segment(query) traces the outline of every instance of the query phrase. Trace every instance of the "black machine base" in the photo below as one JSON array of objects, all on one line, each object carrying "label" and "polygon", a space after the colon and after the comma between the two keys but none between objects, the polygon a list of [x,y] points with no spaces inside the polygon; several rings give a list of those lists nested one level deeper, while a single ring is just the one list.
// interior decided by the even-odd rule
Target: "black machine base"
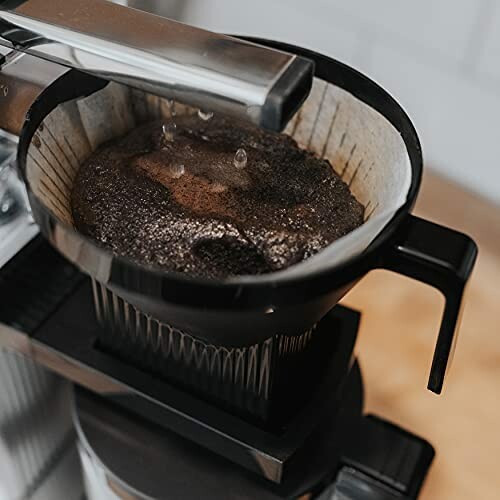
[{"label": "black machine base", "polygon": [[[118,478],[121,483],[120,489],[140,492],[143,498],[163,498],[167,495],[172,498],[221,498],[245,500],[313,499],[324,500],[395,500],[416,499],[434,455],[432,447],[425,441],[390,423],[373,416],[354,416],[348,411],[318,430],[303,450],[302,459],[294,463],[293,469],[282,484],[276,484],[257,476],[223,457],[127,411],[106,399],[84,390],[78,390],[76,397],[77,428],[88,453],[111,484]],[[361,379],[359,368],[355,365],[347,385],[354,396],[350,404],[360,397]]]},{"label": "black machine base", "polygon": [[[351,358],[359,321],[359,313],[338,305],[321,323],[321,327],[340,332],[338,349],[323,382],[315,391],[306,407],[279,432],[270,432],[225,411],[100,350],[96,343],[99,327],[94,314],[89,280],[57,254],[40,238],[36,238],[0,271],[0,345],[17,350],[91,391],[79,393],[78,401],[87,401],[82,413],[88,417],[92,405],[110,405],[121,409],[108,412],[120,419],[140,419],[147,421],[152,441],[160,436],[169,446],[164,446],[165,460],[186,468],[175,473],[203,476],[202,469],[210,470],[219,467],[213,498],[229,498],[227,492],[232,490],[237,498],[296,498],[305,493],[319,495],[335,487],[338,494],[324,498],[368,499],[416,498],[433,457],[432,447],[424,441],[380,419],[362,416],[362,385],[359,367]],[[174,498],[212,498],[205,484],[207,489],[202,496],[178,491]],[[203,481],[195,479],[191,487],[203,487]],[[215,495],[218,488],[227,494]]]}]

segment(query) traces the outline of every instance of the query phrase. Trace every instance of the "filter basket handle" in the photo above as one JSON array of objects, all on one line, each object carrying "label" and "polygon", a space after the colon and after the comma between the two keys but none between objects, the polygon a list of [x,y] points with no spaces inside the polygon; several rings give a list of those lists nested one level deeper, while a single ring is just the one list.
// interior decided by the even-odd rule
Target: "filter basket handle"
[{"label": "filter basket handle", "polygon": [[477,255],[477,247],[473,240],[466,235],[415,216],[409,215],[404,239],[394,244],[384,261],[382,267],[396,272],[433,286],[444,294],[445,304],[428,382],[428,389],[437,394],[441,393],[447,370],[453,355],[459,324],[465,286],[471,274]]}]

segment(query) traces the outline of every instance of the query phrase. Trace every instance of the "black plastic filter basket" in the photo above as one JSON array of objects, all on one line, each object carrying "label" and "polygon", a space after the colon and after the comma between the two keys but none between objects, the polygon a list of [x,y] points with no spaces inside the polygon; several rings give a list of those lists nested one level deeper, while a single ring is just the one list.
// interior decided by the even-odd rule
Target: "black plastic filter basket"
[{"label": "black plastic filter basket", "polygon": [[[51,113],[63,102],[69,110],[77,107],[75,99],[105,90],[107,82],[73,71],[67,73],[45,90],[33,105],[20,137],[18,164],[26,185],[34,217],[45,237],[68,259],[93,278],[96,313],[104,327],[101,341],[103,348],[232,409],[265,420],[271,419],[275,408],[293,408],[302,397],[299,391],[281,391],[284,385],[302,384],[304,398],[333,354],[336,331],[323,332],[315,327],[355,283],[372,269],[386,268],[430,284],[444,293],[446,303],[429,380],[429,388],[437,393],[441,390],[457,327],[464,289],[473,267],[476,255],[476,246],[467,236],[410,215],[418,192],[422,170],[422,155],[417,135],[407,115],[384,90],[363,75],[339,62],[304,49],[275,42],[256,41],[313,59],[316,66],[316,78],[325,84],[348,92],[372,112],[377,112],[393,127],[406,150],[411,176],[404,202],[364,250],[339,263],[325,261],[321,266],[301,275],[263,276],[219,281],[195,278],[177,273],[167,273],[112,254],[74,230],[68,207],[72,181],[78,168],[81,143],[93,140],[93,123],[77,124],[85,133],[78,137],[53,134],[51,130]],[[77,112],[67,114],[68,131],[79,118]],[[344,167],[353,183],[356,168]],[[326,111],[326,98],[319,103],[319,111]],[[309,142],[315,142],[313,127]],[[96,120],[102,110],[94,109]],[[279,399],[286,392],[289,401]],[[336,116],[332,113],[332,128]]]}]

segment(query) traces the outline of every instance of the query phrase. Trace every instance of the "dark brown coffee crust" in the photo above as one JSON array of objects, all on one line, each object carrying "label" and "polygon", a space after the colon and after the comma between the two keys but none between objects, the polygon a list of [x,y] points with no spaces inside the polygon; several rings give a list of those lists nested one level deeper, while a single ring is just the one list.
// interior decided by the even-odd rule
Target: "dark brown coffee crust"
[{"label": "dark brown coffee crust", "polygon": [[[116,254],[168,271],[184,272],[191,275],[218,278],[243,274],[259,274],[283,269],[311,256],[338,238],[358,227],[363,221],[364,208],[351,194],[348,187],[334,172],[330,164],[297,147],[296,143],[288,136],[266,132],[228,119],[215,117],[205,122],[197,116],[176,117],[176,131],[172,142],[163,132],[161,122],[151,122],[137,128],[124,137],[104,145],[82,165],[76,177],[72,195],[72,212],[76,228]],[[247,166],[233,162],[236,151],[242,147],[247,155]]]}]

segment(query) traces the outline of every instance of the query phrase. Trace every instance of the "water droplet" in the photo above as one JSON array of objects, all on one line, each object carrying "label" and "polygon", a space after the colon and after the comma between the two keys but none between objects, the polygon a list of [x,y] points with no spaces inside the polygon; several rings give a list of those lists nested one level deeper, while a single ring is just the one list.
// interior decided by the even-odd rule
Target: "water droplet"
[{"label": "water droplet", "polygon": [[214,113],[209,111],[203,111],[202,109],[198,109],[198,117],[204,121],[208,121],[213,117]]},{"label": "water droplet", "polygon": [[247,163],[247,155],[246,151],[242,148],[239,148],[236,153],[233,160],[233,165],[238,169],[242,169],[246,167]]},{"label": "water droplet", "polygon": [[176,115],[175,102],[173,99],[167,99],[166,102],[171,116],[175,116]]},{"label": "water droplet", "polygon": [[172,178],[177,179],[178,179],[183,176],[185,172],[185,168],[184,164],[179,164],[177,165],[171,165],[169,168],[169,173]]},{"label": "water droplet", "polygon": [[202,135],[201,138],[205,141],[209,141],[209,137],[205,135]]},{"label": "water droplet", "polygon": [[175,135],[177,127],[175,123],[175,122],[172,121],[162,125],[162,129],[163,135],[166,141],[173,142],[174,140]]}]

